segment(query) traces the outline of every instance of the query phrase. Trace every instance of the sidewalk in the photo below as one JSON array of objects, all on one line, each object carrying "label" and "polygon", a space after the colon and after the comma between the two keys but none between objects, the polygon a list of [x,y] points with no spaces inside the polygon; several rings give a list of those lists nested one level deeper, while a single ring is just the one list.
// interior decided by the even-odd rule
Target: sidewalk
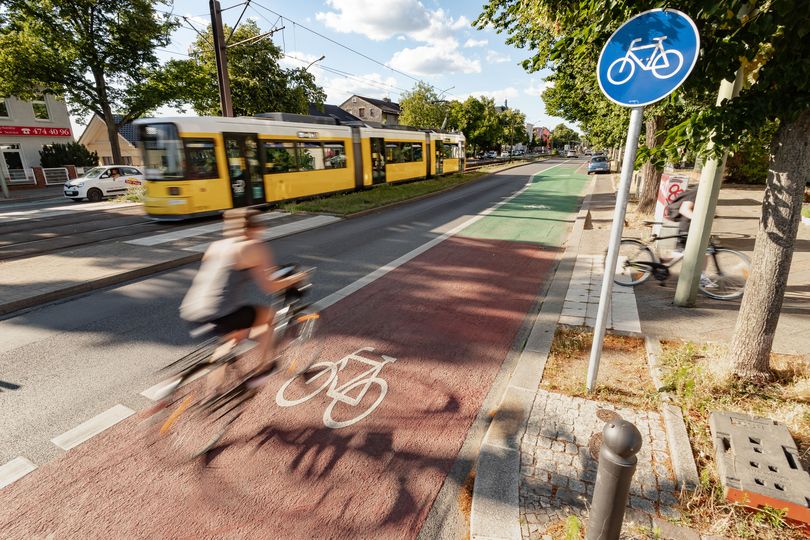
[{"label": "sidewalk", "polygon": [[[557,325],[593,326],[601,286],[603,257],[613,219],[615,197],[610,177],[601,176],[594,179],[592,192],[584,203],[568,241],[567,248],[499,408],[480,449],[470,522],[472,539],[560,538],[564,518],[575,514],[585,526],[597,470],[592,440],[614,413],[636,424],[642,433],[643,444],[630,493],[622,538],[648,538],[638,531],[661,530],[655,538],[702,539],[696,531],[671,524],[668,519],[678,519],[677,496],[681,488],[693,485],[697,476],[680,410],[664,402],[658,411],[641,411],[538,389]],[[608,326],[616,333],[648,336],[652,338],[726,342],[731,339],[740,302],[723,302],[700,297],[696,308],[679,308],[672,305],[677,274],[663,288],[653,282],[631,289],[614,286]],[[808,354],[810,337],[797,329],[806,328],[810,307],[806,301],[810,285],[810,227],[800,227],[788,287],[774,345],[776,352]],[[721,237],[722,245],[752,254],[763,190],[728,186],[722,190],[713,232]],[[594,229],[583,230],[588,207]],[[625,236],[645,237],[646,231],[625,231]]]},{"label": "sidewalk", "polygon": [[12,190],[9,191],[10,198],[5,199],[0,192],[0,205],[4,205],[30,201],[63,198],[63,184],[39,188]]}]

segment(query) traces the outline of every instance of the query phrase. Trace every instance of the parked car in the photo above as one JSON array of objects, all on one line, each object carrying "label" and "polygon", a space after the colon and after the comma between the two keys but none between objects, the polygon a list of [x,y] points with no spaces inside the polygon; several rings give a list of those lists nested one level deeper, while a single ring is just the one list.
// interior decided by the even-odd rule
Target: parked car
[{"label": "parked car", "polygon": [[493,150],[489,151],[488,150],[485,154],[485,158],[492,159],[497,158],[497,152]]},{"label": "parked car", "polygon": [[610,164],[605,156],[593,156],[588,164],[587,171],[588,174],[595,173],[604,173],[602,172],[610,173]]},{"label": "parked car", "polygon": [[578,156],[576,151],[574,150],[568,150],[566,154],[566,157],[569,158],[577,158]]},{"label": "parked car", "polygon": [[500,153],[500,157],[510,157],[510,153],[507,151],[503,151]]},{"label": "parked car", "polygon": [[86,198],[94,203],[106,197],[118,195],[127,192],[130,188],[143,185],[145,180],[142,171],[135,167],[124,165],[110,165],[91,168],[80,177],[66,182],[63,189],[65,197],[75,201],[80,201]]}]

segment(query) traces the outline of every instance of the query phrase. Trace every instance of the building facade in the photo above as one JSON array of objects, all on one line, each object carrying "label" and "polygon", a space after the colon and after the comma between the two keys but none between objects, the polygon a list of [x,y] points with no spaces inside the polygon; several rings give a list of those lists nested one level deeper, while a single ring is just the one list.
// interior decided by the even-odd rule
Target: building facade
[{"label": "building facade", "polygon": [[40,151],[45,146],[57,143],[65,144],[74,141],[69,115],[66,104],[51,94],[46,94],[40,100],[26,101],[12,97],[0,98],[0,174],[7,185],[12,189],[17,188],[37,187],[37,182],[32,168],[40,166]]},{"label": "building facade", "polygon": [[122,158],[122,163],[113,163],[112,152],[106,125],[103,119],[94,114],[78,141],[86,147],[89,151],[98,153],[99,159],[99,165],[130,165],[139,166],[143,165],[141,154],[137,146],[138,138],[137,131],[132,123],[120,124],[122,119],[121,115],[113,115],[115,123],[119,124],[118,133],[118,140]]},{"label": "building facade", "polygon": [[365,122],[375,123],[381,125],[392,126],[400,124],[398,119],[401,113],[400,104],[392,102],[389,98],[380,99],[370,98],[356,95],[351,97],[341,104],[340,108]]}]

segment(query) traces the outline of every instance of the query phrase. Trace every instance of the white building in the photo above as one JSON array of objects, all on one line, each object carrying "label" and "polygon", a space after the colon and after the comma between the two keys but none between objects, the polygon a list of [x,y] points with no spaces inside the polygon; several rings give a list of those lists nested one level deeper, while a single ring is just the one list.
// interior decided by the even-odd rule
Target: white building
[{"label": "white building", "polygon": [[49,93],[39,100],[25,101],[12,97],[0,98],[0,173],[10,187],[32,187],[38,185],[31,168],[40,166],[40,157],[39,152],[44,146],[56,143],[66,143],[74,141],[69,115],[65,103]]}]

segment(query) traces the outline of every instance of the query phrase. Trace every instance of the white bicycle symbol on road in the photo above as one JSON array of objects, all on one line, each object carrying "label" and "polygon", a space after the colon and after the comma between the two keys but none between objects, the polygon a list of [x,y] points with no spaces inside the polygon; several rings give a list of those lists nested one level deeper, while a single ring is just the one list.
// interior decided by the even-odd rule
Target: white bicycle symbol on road
[{"label": "white bicycle symbol on road", "polygon": [[[283,384],[276,394],[276,404],[282,407],[291,407],[306,402],[328,387],[326,394],[332,400],[323,413],[323,422],[325,426],[334,429],[350,426],[366,417],[378,407],[386,396],[388,387],[387,382],[378,376],[385,365],[396,361],[397,359],[381,354],[382,361],[374,360],[359,355],[364,352],[373,352],[375,348],[363,347],[336,362],[316,362],[307,373],[293,378]],[[332,416],[335,405],[340,402],[355,407],[361,402],[373,384],[379,386],[380,394],[372,404],[353,418],[343,421],[335,421]],[[350,360],[363,363],[371,367],[338,387],[337,376],[348,364]],[[348,394],[359,387],[359,391],[355,397]],[[303,396],[288,396],[297,392],[303,392]]]},{"label": "white bicycle symbol on road", "polygon": [[[682,53],[674,49],[664,49],[663,42],[668,36],[663,36],[651,39],[655,43],[644,45],[637,45],[643,38],[637,38],[632,41],[626,55],[613,61],[608,68],[607,74],[608,81],[617,86],[627,83],[633,76],[637,65],[644,71],[650,71],[655,78],[666,79],[672,77],[680,71],[684,61]],[[652,53],[645,63],[634,52],[653,49]],[[625,67],[630,67],[626,71],[625,76]],[[677,67],[669,71],[673,66]]]}]

